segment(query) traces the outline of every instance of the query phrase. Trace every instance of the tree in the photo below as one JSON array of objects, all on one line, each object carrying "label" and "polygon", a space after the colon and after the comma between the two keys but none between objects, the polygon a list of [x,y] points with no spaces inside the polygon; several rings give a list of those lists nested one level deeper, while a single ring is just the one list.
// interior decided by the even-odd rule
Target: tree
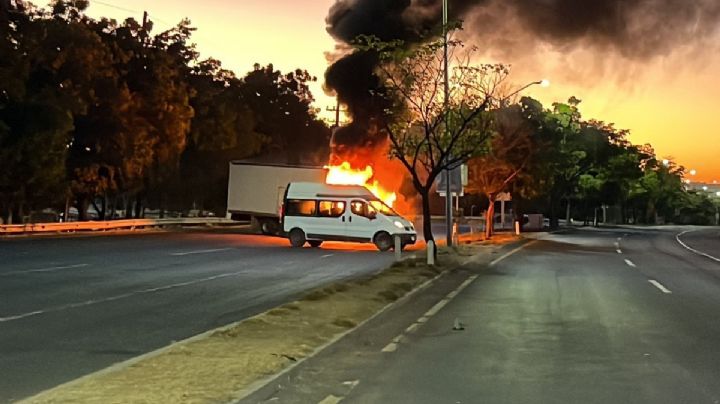
[{"label": "tree", "polygon": [[185,149],[181,158],[180,173],[176,187],[177,200],[184,203],[184,209],[195,206],[201,210],[208,209],[223,210],[227,199],[228,164],[231,160],[245,158],[256,155],[268,140],[265,136],[255,132],[255,117],[245,101],[242,90],[243,82],[230,71],[223,69],[219,60],[207,59],[197,64],[187,79],[195,95],[190,102],[195,112]]},{"label": "tree", "polygon": [[284,156],[284,162],[294,164],[305,162],[322,163],[327,161],[330,130],[323,121],[317,117],[317,111],[310,106],[314,100],[308,85],[317,80],[306,71],[299,69],[285,74],[275,69],[272,64],[263,67],[257,64],[243,79],[242,92],[244,99],[255,117],[254,131],[265,136],[270,140],[264,146],[262,153]]},{"label": "tree", "polygon": [[465,190],[470,193],[477,192],[482,193],[489,203],[486,215],[485,237],[490,238],[493,233],[495,199],[500,192],[508,191],[511,184],[523,171],[531,158],[533,142],[532,138],[533,129],[530,123],[524,118],[522,104],[511,105],[494,111],[494,123],[493,128],[495,132],[490,142],[489,151],[484,155],[470,159],[468,163],[468,185]]},{"label": "tree", "polygon": [[443,41],[434,41],[410,48],[399,42],[382,43],[372,38],[364,38],[366,50],[377,52],[380,62],[378,74],[385,89],[385,94],[379,94],[387,99],[389,105],[379,126],[387,135],[390,145],[390,155],[401,162],[412,178],[412,184],[422,199],[423,233],[426,241],[434,241],[430,220],[430,191],[437,177],[445,170],[456,166],[487,151],[492,134],[492,114],[490,110],[496,103],[495,94],[510,72],[504,65],[473,65],[470,61],[474,48],[461,52],[462,43],[458,41],[448,41],[450,52],[449,92],[446,100],[443,89]]}]

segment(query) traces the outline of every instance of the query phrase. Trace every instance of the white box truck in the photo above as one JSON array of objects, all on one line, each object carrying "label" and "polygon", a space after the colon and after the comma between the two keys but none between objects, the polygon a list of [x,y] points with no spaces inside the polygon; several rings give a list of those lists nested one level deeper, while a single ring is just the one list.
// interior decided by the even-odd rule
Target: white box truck
[{"label": "white box truck", "polygon": [[231,161],[229,165],[229,174],[227,208],[227,217],[236,220],[249,220],[265,234],[279,234],[282,229],[279,222],[279,214],[286,188],[290,182],[313,182],[324,183],[327,172],[324,168],[316,166],[305,166],[274,164],[265,164],[239,160],[241,161]]}]

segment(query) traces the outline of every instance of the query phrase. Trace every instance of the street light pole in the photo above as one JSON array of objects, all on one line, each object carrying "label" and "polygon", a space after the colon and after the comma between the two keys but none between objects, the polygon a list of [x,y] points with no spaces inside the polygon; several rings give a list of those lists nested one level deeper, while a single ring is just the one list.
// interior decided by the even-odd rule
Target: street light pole
[{"label": "street light pole", "polygon": [[[445,135],[448,136],[449,132],[448,124],[449,110],[449,83],[448,60],[448,0],[443,0],[442,9],[443,38],[444,56],[444,102],[445,124]],[[453,221],[451,183],[451,170],[449,166],[446,166],[445,173],[446,180],[445,184],[446,202],[446,240],[447,246],[452,246],[453,242]],[[449,150],[446,159],[446,164],[450,159]]]}]

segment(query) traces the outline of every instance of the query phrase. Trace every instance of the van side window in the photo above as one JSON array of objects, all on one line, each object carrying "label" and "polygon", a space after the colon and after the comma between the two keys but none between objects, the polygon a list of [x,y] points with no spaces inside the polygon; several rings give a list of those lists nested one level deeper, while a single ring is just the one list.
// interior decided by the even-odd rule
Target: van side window
[{"label": "van side window", "polygon": [[367,204],[363,201],[357,200],[353,200],[351,203],[351,209],[352,213],[353,213],[360,216],[367,216]]},{"label": "van side window", "polygon": [[344,213],[345,209],[345,202],[341,201],[337,201],[321,200],[319,204],[318,216],[323,217],[339,217]]},{"label": "van side window", "polygon": [[285,214],[287,216],[314,216],[316,212],[316,201],[312,200],[299,200],[295,199],[293,200],[287,200]]}]

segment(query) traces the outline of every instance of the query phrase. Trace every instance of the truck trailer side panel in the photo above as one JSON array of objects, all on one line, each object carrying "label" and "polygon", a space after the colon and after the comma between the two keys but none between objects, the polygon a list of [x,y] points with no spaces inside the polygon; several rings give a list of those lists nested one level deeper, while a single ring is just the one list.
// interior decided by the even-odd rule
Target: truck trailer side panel
[{"label": "truck trailer side panel", "polygon": [[277,219],[279,210],[286,187],[291,182],[325,182],[326,170],[320,167],[261,164],[238,161],[232,161],[229,166],[228,202],[227,206],[228,216],[242,215],[257,220],[263,218],[270,218]]}]

